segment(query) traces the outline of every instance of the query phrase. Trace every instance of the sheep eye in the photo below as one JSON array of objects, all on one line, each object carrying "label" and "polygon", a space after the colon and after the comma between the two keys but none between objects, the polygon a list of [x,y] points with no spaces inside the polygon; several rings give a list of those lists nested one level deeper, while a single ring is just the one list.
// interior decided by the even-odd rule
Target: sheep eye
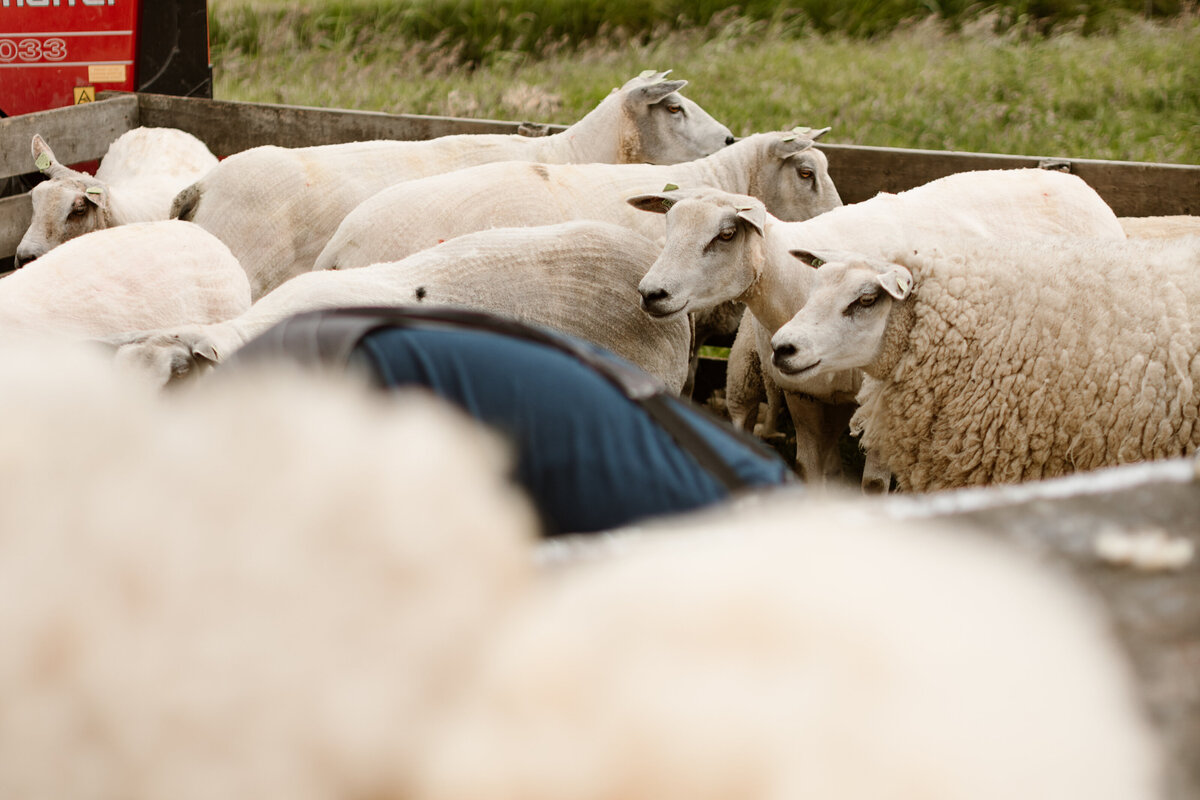
[{"label": "sheep eye", "polygon": [[868,294],[859,297],[856,302],[857,305],[861,307],[868,307],[874,304],[877,298],[877,294]]},{"label": "sheep eye", "polygon": [[808,169],[799,169],[799,176],[803,179],[807,180],[812,178],[814,174],[812,170]]},{"label": "sheep eye", "polygon": [[736,234],[736,229],[728,228],[720,231],[716,237],[722,241],[729,241],[733,239]]},{"label": "sheep eye", "polygon": [[679,104],[667,104],[666,109],[672,114],[679,114],[682,110],[682,106]]},{"label": "sheep eye", "polygon": [[73,205],[69,213],[70,217],[76,218],[84,216],[87,212],[86,204],[79,204]]}]

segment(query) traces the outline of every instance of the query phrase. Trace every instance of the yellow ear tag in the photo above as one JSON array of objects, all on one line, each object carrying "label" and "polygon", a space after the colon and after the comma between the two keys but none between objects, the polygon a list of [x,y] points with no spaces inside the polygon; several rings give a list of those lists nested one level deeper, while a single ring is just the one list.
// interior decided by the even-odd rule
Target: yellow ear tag
[{"label": "yellow ear tag", "polygon": [[911,285],[910,279],[903,275],[899,275],[897,279],[898,286],[902,294],[906,294],[908,292]]},{"label": "yellow ear tag", "polygon": [[785,142],[791,142],[796,140],[796,136],[794,136],[788,135],[790,136],[786,136],[780,141]]},{"label": "yellow ear tag", "polygon": [[672,183],[668,183],[663,187],[662,191],[666,192],[669,191],[674,191],[679,190],[679,186]]},{"label": "yellow ear tag", "polygon": [[811,267],[818,268],[822,266],[828,262],[818,257],[814,257],[811,261]]},{"label": "yellow ear tag", "polygon": [[50,168],[52,162],[49,156],[44,152],[39,154],[35,160],[35,165],[39,171],[44,172]]},{"label": "yellow ear tag", "polygon": [[648,70],[644,70],[641,74],[640,72],[639,78],[644,80],[652,77],[657,74],[655,70],[650,69]]}]

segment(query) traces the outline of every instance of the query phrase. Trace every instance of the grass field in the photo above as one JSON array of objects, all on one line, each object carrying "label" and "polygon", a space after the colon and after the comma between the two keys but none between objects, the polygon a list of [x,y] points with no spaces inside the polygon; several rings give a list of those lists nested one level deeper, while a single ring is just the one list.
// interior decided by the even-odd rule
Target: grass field
[{"label": "grass field", "polygon": [[[314,23],[312,14],[331,3],[281,9],[277,0],[213,0],[213,58],[217,98],[387,111],[567,123],[587,112],[609,89],[646,68],[669,69],[691,82],[686,92],[739,134],[804,125],[834,127],[826,141],[884,146],[1200,164],[1200,15],[1194,8],[1154,21],[1126,12],[1103,32],[1086,35],[1087,21],[1055,19],[1050,35],[1032,16],[1019,26],[1001,19],[1005,11],[897,24],[889,33],[866,36],[847,31],[823,31],[794,17],[764,19],[730,10],[716,11],[706,24],[660,24],[651,32],[605,28],[579,40],[564,36],[533,48],[494,42],[483,60],[464,58],[465,40],[448,32],[427,38],[405,36],[389,13],[415,5],[359,1],[357,14],[328,29]],[[458,2],[465,15],[474,4]]]}]

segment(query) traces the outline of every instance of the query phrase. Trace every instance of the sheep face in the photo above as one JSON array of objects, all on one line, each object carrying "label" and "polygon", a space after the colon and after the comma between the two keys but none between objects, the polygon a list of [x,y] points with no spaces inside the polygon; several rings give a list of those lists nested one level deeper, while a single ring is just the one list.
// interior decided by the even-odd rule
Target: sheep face
[{"label": "sheep face", "polygon": [[109,227],[109,219],[106,188],[103,183],[81,173],[54,178],[37,185],[31,192],[33,211],[32,221],[17,248],[16,257],[18,265],[34,260],[64,242],[89,232]]},{"label": "sheep face", "polygon": [[653,316],[668,317],[679,313],[700,311],[741,296],[756,280],[763,262],[763,238],[766,212],[762,202],[747,196],[701,190],[697,192],[671,192],[630,198],[629,203],[640,209],[666,214],[667,237],[664,249],[638,286],[643,310]]},{"label": "sheep face", "polygon": [[729,129],[715,119],[696,103],[678,93],[688,82],[683,80],[662,80],[667,73],[653,73],[635,78],[624,86],[622,129],[620,133],[622,163],[672,164],[690,161],[710,155],[735,140]]},{"label": "sheep face", "polygon": [[814,137],[787,133],[769,142],[766,156],[759,160],[758,173],[751,181],[748,194],[761,199],[770,213],[782,221],[802,221],[838,207],[843,204],[829,173],[827,157],[813,146]]},{"label": "sheep face", "polygon": [[793,378],[809,378],[836,371],[866,367],[880,351],[892,305],[908,299],[914,282],[911,273],[900,265],[857,255],[822,253],[794,250],[791,254],[817,268],[812,292],[800,312],[772,336],[773,365],[786,376]]}]

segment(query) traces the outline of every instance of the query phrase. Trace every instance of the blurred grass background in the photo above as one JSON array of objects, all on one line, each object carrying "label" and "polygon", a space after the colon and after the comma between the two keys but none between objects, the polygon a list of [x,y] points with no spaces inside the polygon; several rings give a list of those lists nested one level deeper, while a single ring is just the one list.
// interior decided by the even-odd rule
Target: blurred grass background
[{"label": "blurred grass background", "polygon": [[1023,0],[985,5],[960,1],[748,0],[738,5],[716,0],[377,0],[209,0],[216,98],[223,99],[570,124],[589,110],[613,87],[645,69],[668,69],[691,82],[685,92],[740,135],[798,125],[834,126],[826,141],[882,146],[1200,164],[1200,12],[1196,4],[1157,0]]}]

